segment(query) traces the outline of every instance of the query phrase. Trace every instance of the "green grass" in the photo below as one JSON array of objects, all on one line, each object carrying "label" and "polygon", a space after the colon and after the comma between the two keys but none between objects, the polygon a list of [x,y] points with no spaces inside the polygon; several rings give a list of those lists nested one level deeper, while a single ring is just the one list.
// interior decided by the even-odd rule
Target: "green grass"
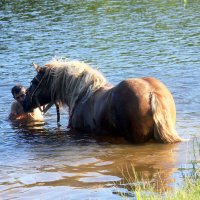
[{"label": "green grass", "polygon": [[185,184],[182,189],[177,190],[179,191],[174,190],[176,191],[167,192],[163,194],[160,194],[152,192],[151,193],[143,192],[144,191],[140,189],[136,189],[135,193],[137,200],[164,200],[162,199],[169,200],[198,200],[200,197],[200,180],[194,182],[193,180],[187,180],[185,183]]}]

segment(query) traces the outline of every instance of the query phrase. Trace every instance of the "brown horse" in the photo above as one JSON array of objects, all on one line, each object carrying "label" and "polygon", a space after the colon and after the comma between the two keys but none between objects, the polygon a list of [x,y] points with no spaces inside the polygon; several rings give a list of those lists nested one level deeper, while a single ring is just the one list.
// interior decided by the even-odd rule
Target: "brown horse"
[{"label": "brown horse", "polygon": [[75,61],[70,61],[54,60],[42,67],[37,66],[37,74],[31,82],[31,86],[27,90],[27,94],[23,106],[25,112],[29,112],[36,107],[55,102],[69,107],[69,127],[73,129],[99,134],[111,134],[121,136],[134,143],[141,143],[153,139],[158,142],[165,143],[172,143],[182,141],[175,130],[176,114],[176,110],[174,101],[172,95],[165,85],[158,80],[150,77],[130,79],[125,80],[114,86],[109,84],[101,73],[83,62]]}]

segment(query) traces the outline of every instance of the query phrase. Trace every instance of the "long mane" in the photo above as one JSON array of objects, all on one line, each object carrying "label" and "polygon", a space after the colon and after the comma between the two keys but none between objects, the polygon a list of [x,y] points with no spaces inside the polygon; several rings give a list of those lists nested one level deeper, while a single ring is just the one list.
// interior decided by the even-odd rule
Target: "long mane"
[{"label": "long mane", "polygon": [[92,94],[107,83],[105,77],[98,71],[87,64],[83,62],[77,61],[52,60],[44,66],[49,68],[48,83],[51,84],[50,87],[52,98],[63,105],[67,105],[69,107],[69,111],[71,112],[77,100],[81,100],[83,102],[87,100]]}]

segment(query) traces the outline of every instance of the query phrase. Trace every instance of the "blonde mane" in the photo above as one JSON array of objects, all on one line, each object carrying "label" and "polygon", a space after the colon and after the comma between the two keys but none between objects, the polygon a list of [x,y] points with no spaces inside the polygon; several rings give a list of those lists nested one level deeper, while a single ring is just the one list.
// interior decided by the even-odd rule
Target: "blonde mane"
[{"label": "blonde mane", "polygon": [[81,102],[83,102],[87,100],[93,93],[106,84],[107,82],[104,76],[98,71],[94,69],[87,64],[83,62],[77,61],[76,61],[53,60],[44,66],[50,68],[48,78],[48,83],[51,84],[51,94],[53,99],[63,105],[65,105],[69,106],[69,112],[71,112],[72,111],[77,100],[81,100]]}]

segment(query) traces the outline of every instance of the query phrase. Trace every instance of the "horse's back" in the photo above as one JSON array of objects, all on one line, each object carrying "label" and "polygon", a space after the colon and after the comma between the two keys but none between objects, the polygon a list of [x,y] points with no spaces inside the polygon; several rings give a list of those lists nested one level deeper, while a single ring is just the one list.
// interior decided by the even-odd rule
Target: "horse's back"
[{"label": "horse's back", "polygon": [[116,125],[117,129],[120,133],[118,134],[125,134],[125,137],[135,143],[145,142],[154,137],[154,122],[151,102],[152,94],[156,94],[165,101],[169,102],[171,111],[171,115],[174,121],[175,119],[175,112],[176,114],[173,98],[171,94],[164,84],[154,78],[147,77],[143,78],[128,79],[121,82],[113,89],[113,104],[115,105]]}]

